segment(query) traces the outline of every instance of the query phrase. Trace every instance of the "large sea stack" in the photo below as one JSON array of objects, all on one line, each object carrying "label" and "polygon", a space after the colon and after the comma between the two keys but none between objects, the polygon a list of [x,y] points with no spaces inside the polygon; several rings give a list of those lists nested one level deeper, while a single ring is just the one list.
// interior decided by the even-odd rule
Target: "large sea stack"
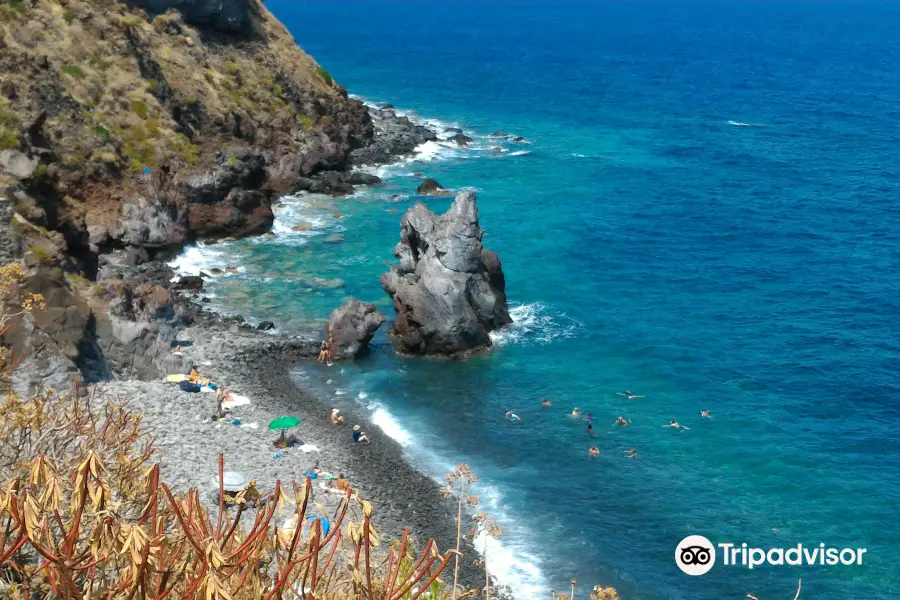
[{"label": "large sea stack", "polygon": [[511,324],[505,293],[505,281],[497,254],[482,247],[483,232],[478,221],[475,192],[467,191],[457,195],[450,209],[441,216],[436,215],[420,202],[406,212],[401,223],[401,240],[394,250],[400,264],[381,277],[382,288],[392,297],[397,316],[389,332],[400,352],[416,355],[430,355],[460,358],[491,346],[490,332]]}]

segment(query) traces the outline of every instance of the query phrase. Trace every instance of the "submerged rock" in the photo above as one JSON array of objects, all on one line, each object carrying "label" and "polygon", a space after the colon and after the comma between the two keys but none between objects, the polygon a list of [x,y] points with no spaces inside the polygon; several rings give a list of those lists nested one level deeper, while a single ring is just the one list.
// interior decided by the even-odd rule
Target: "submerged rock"
[{"label": "submerged rock", "polygon": [[415,189],[419,195],[432,196],[447,196],[452,194],[452,192],[446,189],[438,182],[435,179],[427,178]]},{"label": "submerged rock", "polygon": [[451,138],[451,139],[456,142],[459,147],[467,148],[468,146],[473,140],[472,138],[462,133],[458,133]]},{"label": "submerged rock", "polygon": [[352,298],[349,302],[332,312],[326,328],[327,334],[332,340],[333,360],[342,360],[353,359],[364,354],[377,330],[387,319],[373,304],[364,303]]},{"label": "submerged rock", "polygon": [[511,324],[505,293],[505,281],[498,255],[482,247],[483,232],[478,221],[475,192],[467,191],[458,195],[447,213],[438,217],[420,202],[408,210],[401,221],[401,241],[393,250],[400,263],[381,277],[382,288],[391,296],[397,315],[389,333],[400,351],[406,354],[463,357],[492,345],[489,333]]}]

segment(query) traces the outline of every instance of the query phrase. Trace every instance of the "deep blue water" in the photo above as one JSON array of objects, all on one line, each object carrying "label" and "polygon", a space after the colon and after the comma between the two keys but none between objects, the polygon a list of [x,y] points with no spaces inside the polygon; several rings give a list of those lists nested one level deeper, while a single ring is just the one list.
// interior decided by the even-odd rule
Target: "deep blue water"
[{"label": "deep blue water", "polygon": [[[436,477],[463,460],[480,474],[482,502],[507,531],[489,557],[522,598],[567,589],[570,577],[578,578],[580,599],[594,583],[614,584],[626,599],[724,600],[752,593],[763,600],[792,598],[798,576],[804,579],[803,599],[834,600],[900,598],[900,328],[900,210],[898,206],[900,167],[900,6],[891,3],[637,2],[295,2],[268,0],[299,43],[354,94],[462,127],[477,140],[472,151],[430,147],[420,161],[380,171],[387,183],[344,200],[313,198],[288,200],[279,214],[279,236],[192,251],[190,260],[240,263],[242,273],[212,283],[219,304],[299,329],[313,329],[347,296],[375,302],[392,315],[377,278],[392,263],[401,212],[414,202],[415,171],[436,177],[445,187],[477,187],[486,246],[500,253],[518,323],[488,356],[455,363],[398,359],[381,334],[369,359],[354,366],[301,372],[309,384],[371,406],[378,422],[406,445],[412,460]],[[672,561],[677,541],[692,534],[760,547],[806,545],[868,547],[864,566],[715,569],[705,577],[685,577]],[[525,136],[530,144],[501,143],[507,152],[488,152],[495,129]],[[566,414],[576,405],[594,416],[595,439]],[[682,432],[661,427],[673,417],[692,428]],[[507,407],[524,419],[514,427],[503,420]],[[619,414],[634,420],[628,429],[611,426]],[[616,393],[628,388],[646,397],[628,401]],[[307,233],[289,231],[300,220],[313,226]],[[602,450],[599,459],[586,455],[592,442]],[[637,460],[623,458],[626,448],[637,448]],[[448,201],[427,201],[437,211]]]}]

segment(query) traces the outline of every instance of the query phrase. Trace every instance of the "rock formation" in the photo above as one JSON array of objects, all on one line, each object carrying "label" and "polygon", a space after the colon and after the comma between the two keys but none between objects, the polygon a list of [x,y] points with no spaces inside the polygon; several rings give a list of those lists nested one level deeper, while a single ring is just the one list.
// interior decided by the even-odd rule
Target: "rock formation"
[{"label": "rock formation", "polygon": [[351,159],[354,164],[383,164],[393,162],[397,156],[410,155],[414,153],[416,147],[428,141],[433,141],[438,139],[435,133],[423,126],[412,123],[407,117],[399,116],[391,109],[378,109],[369,107],[368,111],[375,127],[375,141],[368,146],[355,150],[351,154]]},{"label": "rock formation", "polygon": [[418,186],[416,190],[419,195],[428,196],[447,196],[452,195],[452,192],[446,189],[438,182],[435,179],[427,178]]},{"label": "rock formation", "polygon": [[326,327],[326,333],[332,340],[333,356],[335,360],[342,360],[353,359],[363,354],[367,349],[369,343],[380,326],[386,321],[386,317],[372,304],[363,303],[355,299],[351,299],[348,303],[334,310]]},{"label": "rock formation", "polygon": [[482,247],[482,231],[478,221],[475,192],[469,191],[458,194],[447,213],[438,217],[420,202],[407,211],[402,220],[400,242],[393,250],[400,263],[381,277],[382,288],[392,297],[397,318],[389,331],[400,352],[408,354],[462,357],[492,345],[489,333],[511,323],[505,293],[505,281],[498,256]]}]

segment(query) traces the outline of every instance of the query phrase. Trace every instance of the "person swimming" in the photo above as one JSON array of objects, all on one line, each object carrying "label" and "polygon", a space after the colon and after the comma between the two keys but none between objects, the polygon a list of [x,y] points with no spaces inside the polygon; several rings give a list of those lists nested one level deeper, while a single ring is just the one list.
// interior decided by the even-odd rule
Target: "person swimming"
[{"label": "person swimming", "polygon": [[581,416],[581,409],[576,407],[576,408],[573,409],[571,413],[571,416],[576,417],[576,418]]},{"label": "person swimming", "polygon": [[619,395],[623,395],[624,396],[629,400],[631,400],[637,398],[642,398],[645,396],[641,395],[637,395],[633,394],[630,390],[625,390],[624,392],[620,392]]},{"label": "person swimming", "polygon": [[592,423],[588,422],[586,430],[589,435],[593,436],[593,428]]},{"label": "person swimming", "polygon": [[629,458],[633,459],[637,457],[636,449],[630,449],[624,451],[626,457]]},{"label": "person swimming", "polygon": [[551,407],[552,405],[551,401],[548,400],[550,399],[544,398],[542,401],[542,406],[545,407]]},{"label": "person swimming", "polygon": [[710,409],[706,409],[701,411],[701,417],[710,418],[711,418],[711,413]]},{"label": "person swimming", "polygon": [[590,422],[592,419],[592,414],[591,412],[587,412],[585,419]]},{"label": "person swimming", "polygon": [[591,446],[589,450],[589,455],[592,456],[599,456],[600,452],[598,448],[595,446]]},{"label": "person swimming", "polygon": [[620,416],[619,416],[614,424],[616,425],[623,426],[627,426],[631,424],[631,420],[630,419],[626,419]]},{"label": "person swimming", "polygon": [[669,424],[667,425],[662,426],[665,427],[670,427],[675,428],[681,430],[689,430],[690,428],[679,424],[675,419],[671,419]]},{"label": "person swimming", "polygon": [[516,422],[521,420],[520,417],[510,410],[508,410],[505,414],[506,421],[507,420],[511,422]]}]

